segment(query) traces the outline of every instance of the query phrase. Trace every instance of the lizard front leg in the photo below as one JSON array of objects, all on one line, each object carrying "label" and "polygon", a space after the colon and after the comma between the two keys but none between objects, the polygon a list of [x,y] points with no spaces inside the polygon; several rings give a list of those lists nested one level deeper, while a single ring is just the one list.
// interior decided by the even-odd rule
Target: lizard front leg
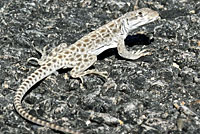
[{"label": "lizard front leg", "polygon": [[133,51],[129,52],[126,48],[125,46],[124,39],[122,39],[122,38],[118,40],[117,49],[118,50],[118,54],[122,57],[128,59],[135,60],[143,56],[150,55],[151,53],[152,52],[148,52],[147,53],[148,49]]}]

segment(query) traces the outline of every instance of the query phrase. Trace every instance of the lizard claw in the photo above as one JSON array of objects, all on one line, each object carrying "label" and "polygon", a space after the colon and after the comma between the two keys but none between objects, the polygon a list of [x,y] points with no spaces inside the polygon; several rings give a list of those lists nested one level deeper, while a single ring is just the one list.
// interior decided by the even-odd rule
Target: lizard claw
[{"label": "lizard claw", "polygon": [[152,53],[153,52],[149,52],[148,53],[149,49],[142,49],[144,50],[139,50],[132,54],[139,57],[140,57],[148,55],[151,55]]}]

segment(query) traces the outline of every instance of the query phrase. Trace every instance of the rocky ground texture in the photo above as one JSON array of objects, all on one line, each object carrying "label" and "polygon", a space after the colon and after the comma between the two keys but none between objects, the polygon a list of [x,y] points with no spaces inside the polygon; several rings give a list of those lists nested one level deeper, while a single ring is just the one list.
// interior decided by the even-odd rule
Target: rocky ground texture
[{"label": "rocky ground texture", "polygon": [[[165,1],[153,0],[139,0],[138,8],[148,7],[159,12],[161,20],[155,22],[144,26],[132,32],[126,40],[127,47],[130,51],[145,48],[149,49],[153,54],[141,58],[135,61],[132,61],[121,58],[117,53],[116,49],[109,50],[98,56],[98,60],[93,67],[101,71],[109,71],[109,79],[107,80],[95,75],[89,75],[84,77],[84,84],[85,90],[80,89],[80,80],[71,78],[66,75],[71,70],[60,70],[57,76],[53,74],[36,85],[26,96],[23,100],[23,105],[29,113],[39,118],[50,121],[73,130],[85,130],[87,134],[159,134],[163,133],[172,134],[178,133],[185,134],[199,134],[200,130],[200,64],[199,60],[200,56],[200,0],[169,0]],[[0,134],[57,134],[62,133],[50,129],[39,126],[25,120],[17,114],[13,106],[13,100],[16,90],[22,81],[26,77],[39,67],[34,61],[26,62],[29,57],[40,57],[36,50],[48,46],[48,52],[54,47],[62,43],[72,44],[83,36],[100,26],[116,18],[129,11],[132,11],[135,4],[135,0],[29,0],[1,0],[0,3],[0,110]]]}]

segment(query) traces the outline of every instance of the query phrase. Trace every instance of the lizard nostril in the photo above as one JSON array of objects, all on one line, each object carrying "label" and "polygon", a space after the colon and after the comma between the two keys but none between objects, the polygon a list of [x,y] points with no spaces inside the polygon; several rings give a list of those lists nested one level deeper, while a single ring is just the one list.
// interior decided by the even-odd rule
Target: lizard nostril
[{"label": "lizard nostril", "polygon": [[140,12],[138,13],[141,18],[142,16],[142,12]]}]

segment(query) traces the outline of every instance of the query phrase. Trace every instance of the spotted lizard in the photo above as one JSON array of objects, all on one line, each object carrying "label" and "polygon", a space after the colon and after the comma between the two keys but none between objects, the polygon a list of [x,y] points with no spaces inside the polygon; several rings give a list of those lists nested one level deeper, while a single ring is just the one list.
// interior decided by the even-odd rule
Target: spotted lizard
[{"label": "spotted lizard", "polygon": [[40,67],[24,80],[18,88],[15,95],[14,100],[14,105],[16,110],[21,116],[27,120],[39,125],[66,133],[76,134],[80,134],[81,132],[72,130],[68,128],[62,127],[50,122],[42,120],[29,114],[22,106],[22,101],[25,95],[31,87],[41,80],[45,78],[56,71],[62,68],[72,68],[70,75],[74,78],[80,78],[82,84],[83,82],[82,77],[88,74],[97,74],[104,77],[108,77],[106,72],[100,72],[96,70],[92,69],[93,70],[88,70],[89,67],[94,64],[97,60],[97,55],[108,49],[113,48],[117,48],[118,54],[122,57],[126,59],[134,60],[146,55],[150,54],[147,49],[129,52],[125,47],[124,40],[127,36],[129,32],[143,25],[154,21],[160,18],[158,12],[152,10],[148,8],[143,8],[138,10],[126,13],[122,16],[100,27],[96,30],[83,37],[77,41],[73,44],[69,46],[65,43],[63,43],[56,47],[47,55],[43,55],[41,59],[30,58],[39,62]]}]

